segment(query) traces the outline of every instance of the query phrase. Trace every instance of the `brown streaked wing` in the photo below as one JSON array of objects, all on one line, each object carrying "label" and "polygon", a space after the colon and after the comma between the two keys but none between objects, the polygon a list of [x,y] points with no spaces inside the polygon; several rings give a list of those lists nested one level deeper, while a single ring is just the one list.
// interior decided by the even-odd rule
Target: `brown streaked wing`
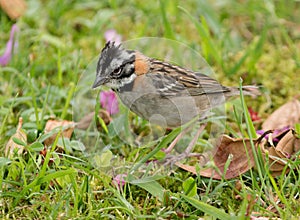
[{"label": "brown streaked wing", "polygon": [[151,66],[149,70],[152,80],[155,84],[162,96],[175,96],[186,95],[188,91],[190,96],[195,96],[204,94],[215,93],[220,93],[225,92],[229,90],[221,85],[215,80],[206,75],[198,72],[194,72],[190,70],[165,62],[160,61],[152,58],[151,62]]}]

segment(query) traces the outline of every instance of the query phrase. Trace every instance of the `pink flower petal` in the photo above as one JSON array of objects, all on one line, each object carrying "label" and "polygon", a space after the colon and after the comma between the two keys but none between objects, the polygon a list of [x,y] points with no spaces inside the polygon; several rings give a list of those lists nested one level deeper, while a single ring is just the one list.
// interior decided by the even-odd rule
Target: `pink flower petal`
[{"label": "pink flower petal", "polygon": [[[290,129],[290,126],[286,126],[284,127],[279,129],[275,129],[272,133],[272,137],[275,137],[272,140],[272,141],[276,143],[280,141],[278,140],[280,139],[276,138],[276,136]],[[258,130],[255,132],[259,135],[263,135],[266,131],[262,130]],[[268,134],[263,137],[267,140],[269,139],[269,134]]]},{"label": "pink flower petal", "polygon": [[108,111],[110,115],[118,114],[119,110],[118,102],[116,94],[112,91],[111,90],[109,91],[101,91],[100,94],[100,101],[102,108],[103,108]]},{"label": "pink flower petal", "polygon": [[10,62],[12,55],[13,49],[17,47],[18,46],[18,42],[15,39],[15,34],[18,30],[18,28],[16,24],[14,24],[11,29],[9,41],[7,42],[5,51],[1,57],[0,55],[0,64],[1,66],[5,66]]},{"label": "pink flower petal", "polygon": [[127,174],[120,174],[116,175],[113,179],[112,183],[116,186],[119,187],[123,187],[125,184],[126,183],[125,179],[127,176]]},{"label": "pink flower petal", "polygon": [[106,42],[110,41],[114,41],[116,45],[122,44],[121,43],[121,37],[122,39],[121,35],[117,34],[117,33],[114,29],[111,29],[107,30],[104,34],[104,36],[106,40]]}]

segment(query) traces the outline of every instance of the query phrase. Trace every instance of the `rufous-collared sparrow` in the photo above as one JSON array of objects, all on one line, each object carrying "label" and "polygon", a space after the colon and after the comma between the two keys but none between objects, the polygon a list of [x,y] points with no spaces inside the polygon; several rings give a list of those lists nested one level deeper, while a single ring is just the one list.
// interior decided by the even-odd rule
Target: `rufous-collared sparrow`
[{"label": "rufous-collared sparrow", "polygon": [[[108,42],[102,50],[97,66],[96,78],[92,88],[95,88],[101,85],[106,85],[112,88],[119,96],[124,105],[138,115],[157,124],[172,128],[180,126],[188,122],[198,116],[203,117],[213,108],[224,103],[229,97],[239,95],[239,88],[227,87],[220,84],[215,80],[206,75],[175,65],[152,58],[148,57],[137,51],[124,49],[121,45],[117,45],[113,42]],[[256,86],[243,86],[243,92],[247,95],[256,95],[259,93]]]}]

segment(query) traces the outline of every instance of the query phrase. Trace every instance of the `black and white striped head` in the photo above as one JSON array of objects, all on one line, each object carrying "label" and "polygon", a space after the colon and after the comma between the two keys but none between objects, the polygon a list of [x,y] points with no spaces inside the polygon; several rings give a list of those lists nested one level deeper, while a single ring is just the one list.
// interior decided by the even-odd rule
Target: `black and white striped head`
[{"label": "black and white striped head", "polygon": [[107,42],[105,46],[102,50],[98,61],[97,66],[96,78],[92,87],[95,88],[101,85],[106,85],[112,88],[117,89],[133,81],[136,76],[134,72],[135,72],[134,61],[135,63],[135,51],[129,50],[124,49],[121,45],[116,45],[115,42]]}]

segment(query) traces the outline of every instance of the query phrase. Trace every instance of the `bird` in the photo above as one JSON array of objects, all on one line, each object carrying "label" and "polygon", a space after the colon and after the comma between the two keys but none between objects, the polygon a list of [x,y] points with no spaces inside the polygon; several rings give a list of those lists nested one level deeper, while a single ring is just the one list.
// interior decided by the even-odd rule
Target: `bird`
[{"label": "bird", "polygon": [[[230,87],[222,85],[214,79],[203,73],[195,71],[167,62],[154,58],[149,57],[136,50],[130,50],[123,47],[122,44],[117,44],[112,41],[108,41],[101,52],[97,63],[96,72],[96,78],[91,88],[96,88],[103,85],[107,86],[117,93],[123,104],[139,116],[158,125],[167,127],[172,129],[184,125],[197,117],[201,118],[205,118],[213,108],[225,103],[230,97],[240,95],[239,87]],[[258,86],[243,86],[242,89],[245,95],[257,96],[259,92]]]}]

